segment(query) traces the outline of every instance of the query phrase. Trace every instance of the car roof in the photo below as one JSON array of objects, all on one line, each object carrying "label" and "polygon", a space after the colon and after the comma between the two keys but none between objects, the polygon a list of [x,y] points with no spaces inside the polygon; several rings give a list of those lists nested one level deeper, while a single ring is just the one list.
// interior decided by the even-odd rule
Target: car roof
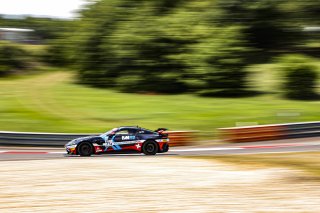
[{"label": "car roof", "polygon": [[129,129],[130,129],[139,130],[137,129],[141,130],[153,132],[153,131],[148,129],[137,126],[122,126],[118,128],[118,130]]},{"label": "car roof", "polygon": [[140,129],[140,127],[136,126],[122,126],[118,128],[119,130],[126,129]]}]

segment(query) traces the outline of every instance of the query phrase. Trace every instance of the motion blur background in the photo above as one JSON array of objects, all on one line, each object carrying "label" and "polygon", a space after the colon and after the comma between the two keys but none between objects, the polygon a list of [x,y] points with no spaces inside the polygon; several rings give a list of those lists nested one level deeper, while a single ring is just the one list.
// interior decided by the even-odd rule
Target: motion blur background
[{"label": "motion blur background", "polygon": [[160,127],[166,127],[172,130],[200,130],[202,138],[215,138],[215,128],[257,124],[267,124],[319,120],[320,24],[320,1],[254,0],[132,0],[68,1],[62,4],[57,1],[14,1],[0,0],[0,7],[0,101],[0,129],[14,131],[53,132],[101,132],[119,125],[138,125],[153,129]]},{"label": "motion blur background", "polygon": [[[320,212],[320,151],[320,137],[306,139],[301,137],[320,136],[320,83],[320,0],[108,0],[0,0],[0,205],[1,213],[10,212],[220,212]],[[176,138],[170,133],[170,151],[156,156],[124,155],[95,155],[91,157],[66,156],[62,145],[68,140],[87,133],[98,133],[123,125],[137,125],[151,129],[163,127],[176,132]],[[248,135],[252,143],[221,144],[218,128],[222,127],[231,142],[248,142]],[[185,141],[197,142],[198,147],[173,147],[174,138],[181,145],[188,145]],[[46,132],[50,134],[14,133],[5,131],[24,132]],[[304,121],[308,123],[271,125]],[[252,127],[223,128],[256,125]],[[76,134],[51,134],[56,132]],[[274,141],[255,142],[270,139]]]}]

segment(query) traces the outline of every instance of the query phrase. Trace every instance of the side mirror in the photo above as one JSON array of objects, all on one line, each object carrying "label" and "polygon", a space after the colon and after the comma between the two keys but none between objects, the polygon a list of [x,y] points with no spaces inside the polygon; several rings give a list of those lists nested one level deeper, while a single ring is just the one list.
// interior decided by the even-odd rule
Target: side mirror
[{"label": "side mirror", "polygon": [[114,134],[109,134],[108,136],[108,140],[112,140],[110,139],[116,134],[112,133]]}]

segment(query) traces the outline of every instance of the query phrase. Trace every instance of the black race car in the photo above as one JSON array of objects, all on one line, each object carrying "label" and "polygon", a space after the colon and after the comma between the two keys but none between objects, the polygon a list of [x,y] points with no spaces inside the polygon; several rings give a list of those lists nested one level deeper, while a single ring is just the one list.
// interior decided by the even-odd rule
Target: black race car
[{"label": "black race car", "polygon": [[115,128],[107,132],[100,135],[84,137],[75,139],[67,143],[65,146],[67,153],[71,155],[89,156],[93,154],[112,153],[143,153],[146,155],[154,155],[157,153],[161,153],[168,152],[169,148],[169,140],[168,135],[165,128],[160,128],[154,131],[153,131],[136,126],[125,126],[121,127]]}]

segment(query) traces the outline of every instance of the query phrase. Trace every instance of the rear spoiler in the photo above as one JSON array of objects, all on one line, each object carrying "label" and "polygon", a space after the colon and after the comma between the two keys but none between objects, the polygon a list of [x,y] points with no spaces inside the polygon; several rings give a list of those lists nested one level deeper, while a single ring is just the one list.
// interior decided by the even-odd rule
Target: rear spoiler
[{"label": "rear spoiler", "polygon": [[166,128],[159,128],[153,132],[159,132],[157,133],[163,132],[169,130]]},{"label": "rear spoiler", "polygon": [[156,132],[163,137],[168,137],[168,133],[166,131],[169,129],[165,128],[159,128],[156,130],[154,131]]}]

